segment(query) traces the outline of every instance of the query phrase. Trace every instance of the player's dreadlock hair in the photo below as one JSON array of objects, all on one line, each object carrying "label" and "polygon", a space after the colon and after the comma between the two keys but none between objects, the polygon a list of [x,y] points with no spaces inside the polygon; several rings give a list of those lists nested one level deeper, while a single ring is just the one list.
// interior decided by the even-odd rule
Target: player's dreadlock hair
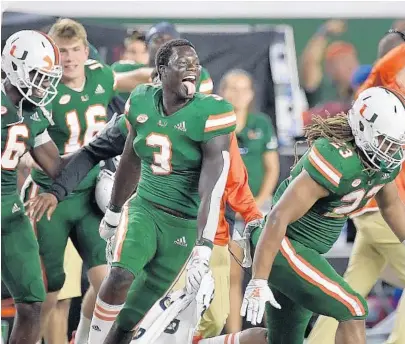
[{"label": "player's dreadlock hair", "polygon": [[317,138],[326,138],[331,141],[340,144],[345,144],[343,143],[354,141],[354,137],[350,125],[349,125],[347,116],[345,113],[341,113],[332,117],[323,118],[317,115],[312,118],[312,123],[304,128],[305,136],[310,146]]},{"label": "player's dreadlock hair", "polygon": [[[348,121],[348,116],[344,113],[340,113],[336,115],[326,118],[316,115],[312,118],[312,123],[304,128],[304,134],[310,147],[317,138],[325,138],[337,144],[353,143],[355,139]],[[354,145],[357,152],[366,169],[373,169],[364,153],[360,150],[358,150],[356,145]],[[295,166],[298,161],[297,149],[295,150],[295,159],[293,167]],[[297,148],[297,144],[296,144],[295,148]]]},{"label": "player's dreadlock hair", "polygon": [[172,54],[172,50],[174,47],[187,46],[191,47],[191,48],[195,49],[194,45],[189,41],[185,39],[175,39],[167,42],[162,45],[159,49],[156,55],[155,60],[155,65],[156,71],[159,77],[160,77],[159,70],[159,66],[163,65],[167,66],[170,58]]},{"label": "player's dreadlock hair", "polygon": [[[332,117],[324,118],[318,115],[312,116],[312,123],[308,125],[304,128],[304,134],[306,138],[307,143],[311,146],[316,139],[321,138],[325,138],[329,140],[338,144],[342,144],[354,141],[354,137],[350,126],[348,122],[347,115],[344,113],[340,113]],[[295,156],[294,163],[291,169],[293,169],[299,160],[297,150],[297,144],[305,142],[305,141],[300,141],[295,143]]]}]

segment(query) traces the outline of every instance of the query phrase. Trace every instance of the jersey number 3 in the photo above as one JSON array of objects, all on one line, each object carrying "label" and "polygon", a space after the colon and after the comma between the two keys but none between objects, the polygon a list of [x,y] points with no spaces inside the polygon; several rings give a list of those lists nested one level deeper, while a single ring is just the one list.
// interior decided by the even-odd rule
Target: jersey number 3
[{"label": "jersey number 3", "polygon": [[160,151],[153,153],[153,159],[154,163],[150,165],[154,174],[159,175],[167,175],[171,173],[172,169],[171,163],[172,153],[172,144],[168,136],[162,134],[152,133],[147,136],[146,141],[146,145],[150,147],[159,147]]}]

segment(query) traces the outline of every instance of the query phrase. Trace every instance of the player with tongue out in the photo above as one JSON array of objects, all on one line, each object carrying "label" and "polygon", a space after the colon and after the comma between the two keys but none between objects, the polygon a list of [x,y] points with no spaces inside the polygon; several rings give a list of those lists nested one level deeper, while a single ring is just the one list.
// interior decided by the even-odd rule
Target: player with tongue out
[{"label": "player with tongue out", "polygon": [[[178,39],[167,42],[157,52],[155,64],[161,83],[140,85],[132,93],[126,105],[125,121],[129,132],[115,179],[111,200],[100,226],[100,235],[109,242],[108,247],[116,247],[111,254],[112,265],[109,275],[104,281],[98,295],[96,309],[93,316],[88,344],[122,344],[131,342],[134,327],[157,301],[167,292],[191,254],[187,267],[186,288],[189,293],[196,293],[202,278],[207,272],[219,219],[221,199],[224,191],[230,162],[229,153],[231,134],[235,130],[236,118],[232,105],[221,98],[196,92],[196,85],[200,77],[201,69],[198,56],[190,41]],[[138,192],[130,198],[136,187]],[[114,314],[107,318],[102,314]]]},{"label": "player with tongue out", "polygon": [[191,98],[193,97],[196,90],[195,82],[196,82],[195,76],[190,75],[183,79],[182,83],[186,88],[186,90],[187,98]]}]

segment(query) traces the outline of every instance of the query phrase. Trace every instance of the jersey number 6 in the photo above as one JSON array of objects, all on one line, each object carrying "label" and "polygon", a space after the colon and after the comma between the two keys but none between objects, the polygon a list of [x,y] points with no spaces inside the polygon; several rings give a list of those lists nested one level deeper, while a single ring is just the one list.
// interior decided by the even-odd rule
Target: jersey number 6
[{"label": "jersey number 6", "polygon": [[18,164],[20,156],[21,156],[25,153],[26,147],[25,143],[23,140],[29,138],[29,133],[28,129],[25,124],[11,126],[7,134],[8,136],[4,151],[2,155],[1,163],[2,169],[8,170],[12,170],[16,168]]},{"label": "jersey number 6", "polygon": [[160,151],[153,153],[154,159],[153,158],[154,163],[150,165],[154,174],[159,175],[167,175],[171,173],[172,169],[171,163],[172,151],[172,144],[168,136],[162,134],[152,133],[147,136],[146,141],[147,146],[152,147],[159,147]]}]

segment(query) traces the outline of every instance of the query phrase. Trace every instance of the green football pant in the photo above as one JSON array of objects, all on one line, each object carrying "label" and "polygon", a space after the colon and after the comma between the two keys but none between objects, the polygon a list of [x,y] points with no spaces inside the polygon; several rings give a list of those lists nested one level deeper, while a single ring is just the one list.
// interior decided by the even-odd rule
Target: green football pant
[{"label": "green football pant", "polygon": [[140,321],[157,300],[164,296],[171,288],[185,265],[195,244],[197,231],[197,221],[173,216],[155,207],[150,203],[138,196],[134,196],[125,207],[117,234],[115,247],[113,267],[120,267],[129,271],[134,275],[135,279],[128,293],[127,300],[116,321],[122,329],[129,331]]},{"label": "green football pant", "polygon": [[[47,292],[53,292],[58,291],[63,287],[65,279],[64,264],[64,256],[68,238],[70,237],[81,258],[88,269],[98,266],[106,264],[105,250],[106,242],[99,236],[99,225],[103,215],[94,202],[94,189],[77,192],[71,195],[63,201],[59,203],[50,220],[48,220],[45,214],[40,221],[34,224],[40,249],[40,254],[44,266],[46,278]],[[45,191],[42,188],[32,181],[25,193],[25,199],[32,198]]]},{"label": "green football pant", "polygon": [[[280,310],[267,305],[266,309],[268,334],[268,343],[275,344],[302,344],[304,340],[305,330],[313,313],[321,314],[334,318],[340,322],[354,319],[358,320],[366,318],[368,313],[367,304],[363,297],[356,293],[332,267],[320,253],[294,240],[285,237],[273,264],[269,280],[269,285],[276,299],[281,306]],[[257,244],[261,232],[260,228],[254,232],[252,238],[253,245]]]},{"label": "green football pant", "polygon": [[[356,217],[353,220],[357,230],[357,233],[347,269],[344,275],[346,281],[357,291],[366,298],[388,263],[391,267],[397,278],[400,286],[405,286],[405,246],[400,243],[398,239],[384,220],[380,212],[376,211],[366,213]],[[335,344],[335,336],[338,324],[335,320],[327,317],[319,317],[308,339],[308,344],[315,344],[319,343],[328,344]],[[403,293],[401,302],[397,309],[395,325],[389,339],[384,344],[396,344],[405,343],[405,293]]]},{"label": "green football pant", "polygon": [[20,303],[41,302],[45,300],[46,293],[42,276],[38,244],[32,227],[29,218],[24,214],[25,209],[17,194],[11,195],[2,195],[1,210],[1,259],[2,279],[10,293],[16,303]]}]

